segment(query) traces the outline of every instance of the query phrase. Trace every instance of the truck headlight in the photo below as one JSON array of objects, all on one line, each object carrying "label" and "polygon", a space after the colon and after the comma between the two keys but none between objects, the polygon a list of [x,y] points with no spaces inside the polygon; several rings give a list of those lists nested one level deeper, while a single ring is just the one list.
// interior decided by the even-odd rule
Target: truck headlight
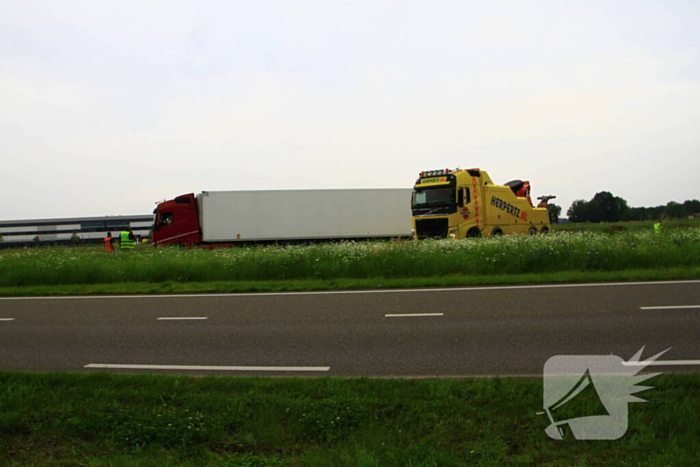
[{"label": "truck headlight", "polygon": [[453,239],[457,239],[459,230],[458,228],[453,228],[448,231],[448,238]]}]

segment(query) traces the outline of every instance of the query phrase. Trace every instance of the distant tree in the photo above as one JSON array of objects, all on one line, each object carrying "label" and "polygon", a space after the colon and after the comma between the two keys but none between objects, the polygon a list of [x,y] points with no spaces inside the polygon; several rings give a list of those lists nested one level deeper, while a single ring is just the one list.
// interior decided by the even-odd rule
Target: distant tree
[{"label": "distant tree", "polygon": [[616,222],[629,219],[634,214],[630,209],[625,199],[614,196],[611,192],[604,191],[596,194],[590,201],[578,200],[574,201],[567,212],[570,221],[575,222]]},{"label": "distant tree", "polygon": [[70,240],[73,245],[76,245],[80,243],[80,238],[75,231],[73,233]]},{"label": "distant tree", "polygon": [[588,221],[589,216],[588,211],[588,203],[584,200],[575,200],[572,204],[567,211],[567,216],[571,222],[584,222]]},{"label": "distant tree", "polygon": [[684,217],[688,217],[693,216],[700,213],[700,200],[686,200],[683,204],[683,213]]},{"label": "distant tree", "polygon": [[40,243],[40,239],[38,235],[37,235],[33,238],[33,242],[35,246],[38,246]]},{"label": "distant tree", "polygon": [[625,199],[618,197],[614,197],[615,201],[617,217],[617,221],[625,221],[629,220],[630,212],[630,207]]},{"label": "distant tree", "polygon": [[615,197],[609,192],[604,191],[596,194],[589,204],[590,204],[590,222],[615,222],[619,221],[618,204]]},{"label": "distant tree", "polygon": [[645,221],[646,220],[659,220],[669,218],[676,218],[680,219],[690,217],[700,212],[700,201],[696,200],[687,200],[682,204],[672,201],[664,205],[653,207],[640,207],[630,208],[629,220]]},{"label": "distant tree", "polygon": [[624,198],[614,196],[609,192],[604,191],[596,194],[591,201],[575,200],[567,212],[570,222],[599,222],[638,221],[660,220],[668,218],[685,218],[700,214],[700,200],[687,200],[682,204],[672,201],[664,205],[653,207],[630,207]]},{"label": "distant tree", "polygon": [[634,221],[642,221],[649,220],[648,217],[650,215],[649,208],[641,207],[630,207],[627,216],[627,220]]},{"label": "distant tree", "polygon": [[0,242],[1,244],[4,240],[3,236],[0,232]]},{"label": "distant tree", "polygon": [[558,223],[558,220],[561,213],[562,208],[559,206],[555,204],[548,204],[547,209],[548,207],[549,218],[551,223]]},{"label": "distant tree", "polygon": [[590,201],[587,204],[586,216],[584,218],[584,222],[588,222],[599,223],[603,220],[604,215],[603,208],[599,200],[596,202]]},{"label": "distant tree", "polygon": [[665,212],[666,217],[675,218],[679,218],[686,217],[683,214],[683,205],[674,201],[670,201],[665,207],[664,214]]}]

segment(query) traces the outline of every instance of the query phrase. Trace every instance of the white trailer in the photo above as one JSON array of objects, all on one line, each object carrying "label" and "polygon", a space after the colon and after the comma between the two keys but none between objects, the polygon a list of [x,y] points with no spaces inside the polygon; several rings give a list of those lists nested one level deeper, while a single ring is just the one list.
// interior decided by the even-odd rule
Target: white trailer
[{"label": "white trailer", "polygon": [[236,191],[205,191],[198,194],[182,195],[172,200],[160,203],[156,209],[153,234],[154,245],[164,245],[169,243],[196,244],[252,242],[387,238],[410,237],[412,225],[411,198],[412,188],[400,189],[326,189],[304,190]]},{"label": "white trailer", "polygon": [[316,190],[233,191],[203,192],[197,195],[197,201],[203,242],[294,240],[371,238],[392,237],[409,237],[411,233],[411,189],[320,189]]}]

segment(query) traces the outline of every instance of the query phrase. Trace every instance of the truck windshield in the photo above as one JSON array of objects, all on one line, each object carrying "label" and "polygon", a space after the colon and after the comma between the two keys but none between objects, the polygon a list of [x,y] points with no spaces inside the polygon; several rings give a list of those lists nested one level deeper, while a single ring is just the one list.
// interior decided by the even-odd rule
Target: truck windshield
[{"label": "truck windshield", "polygon": [[455,187],[436,187],[434,188],[416,189],[413,193],[413,207],[414,215],[441,214],[447,214],[452,212],[456,209],[455,192]]}]

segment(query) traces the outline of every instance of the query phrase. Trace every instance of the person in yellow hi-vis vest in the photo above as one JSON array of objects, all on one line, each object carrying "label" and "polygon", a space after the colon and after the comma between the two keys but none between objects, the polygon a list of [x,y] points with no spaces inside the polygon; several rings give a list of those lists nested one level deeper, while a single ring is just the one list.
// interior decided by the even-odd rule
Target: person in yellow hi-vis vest
[{"label": "person in yellow hi-vis vest", "polygon": [[129,229],[120,233],[120,250],[133,250],[135,246],[135,238],[131,229]]}]

